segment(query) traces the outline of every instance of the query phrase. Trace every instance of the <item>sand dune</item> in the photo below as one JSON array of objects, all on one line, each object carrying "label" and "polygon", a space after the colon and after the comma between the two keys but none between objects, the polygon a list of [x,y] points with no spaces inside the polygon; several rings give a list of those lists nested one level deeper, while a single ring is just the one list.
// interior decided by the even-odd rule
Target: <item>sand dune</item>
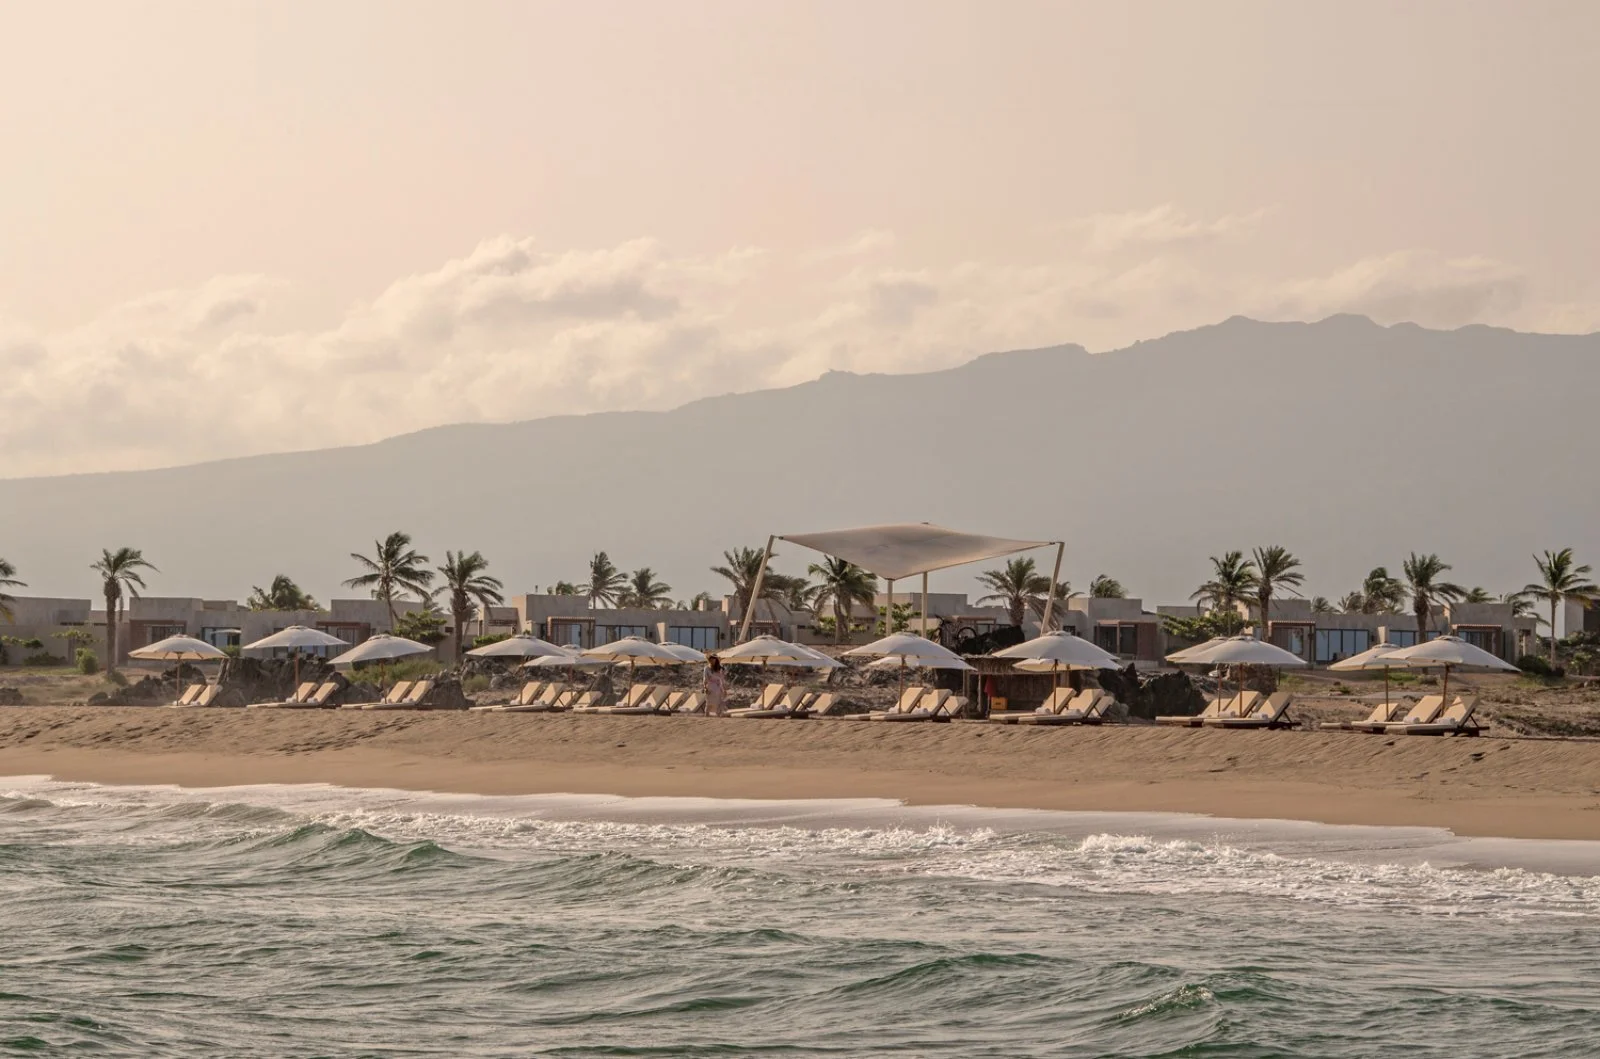
[{"label": "sand dune", "polygon": [[600,793],[764,798],[885,796],[913,803],[1093,810],[1186,811],[1233,817],[1447,827],[1461,834],[1600,839],[1600,742],[1580,740],[1396,738],[1345,733],[1188,731],[1135,727],[1048,729],[971,724],[887,725],[838,721],[750,721],[686,718],[409,713],[189,711],[60,707],[0,712],[0,775],[43,774],[84,781],[219,786],[250,783],[309,782],[477,793]]}]

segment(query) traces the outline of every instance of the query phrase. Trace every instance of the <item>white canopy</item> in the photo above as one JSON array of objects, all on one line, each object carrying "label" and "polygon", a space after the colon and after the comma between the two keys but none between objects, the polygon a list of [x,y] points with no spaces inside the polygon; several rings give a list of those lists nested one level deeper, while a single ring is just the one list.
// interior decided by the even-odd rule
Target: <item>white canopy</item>
[{"label": "white canopy", "polygon": [[641,637],[631,636],[585,650],[581,653],[588,657],[610,662],[626,662],[632,665],[640,664],[675,665],[684,663],[685,659],[663,646]]},{"label": "white canopy", "polygon": [[537,658],[554,654],[559,655],[567,654],[562,649],[537,637],[525,633],[511,636],[505,639],[467,651],[467,655],[475,657],[498,658]]},{"label": "white canopy", "polygon": [[1392,660],[1388,656],[1399,649],[1395,644],[1385,641],[1357,654],[1331,664],[1327,668],[1331,671],[1344,671],[1348,672],[1385,670],[1406,667],[1406,663]]},{"label": "white canopy", "polygon": [[227,657],[224,651],[205,641],[183,635],[174,635],[147,646],[129,651],[129,657],[144,660],[173,661],[193,661],[222,659]]},{"label": "white canopy", "polygon": [[1517,667],[1455,636],[1441,636],[1429,641],[1393,651],[1385,657],[1394,665],[1417,668],[1439,667],[1485,669],[1518,672]]},{"label": "white canopy", "polygon": [[1277,668],[1305,667],[1309,664],[1298,656],[1274,645],[1247,635],[1242,635],[1224,639],[1204,651],[1197,651],[1183,660],[1188,663],[1214,665],[1250,665]]},{"label": "white canopy", "polygon": [[846,657],[861,657],[886,656],[904,660],[938,658],[959,660],[959,656],[954,652],[933,641],[917,635],[902,632],[893,634],[863,646],[844,652]]},{"label": "white canopy", "polygon": [[964,670],[970,670],[974,668],[960,658],[887,656],[867,664],[866,669],[878,669],[929,668]]},{"label": "white canopy", "polygon": [[815,533],[779,535],[781,539],[849,561],[882,578],[898,580],[919,574],[1049,545],[1058,542],[1011,539],[961,532],[925,523],[900,523]]},{"label": "white canopy", "polygon": [[992,657],[1025,660],[1027,665],[1018,664],[1017,669],[1034,672],[1049,672],[1057,670],[1119,668],[1120,664],[1117,658],[1089,641],[1065,631],[1054,631],[1028,641],[993,652]]},{"label": "white canopy", "polygon": [[244,646],[242,650],[299,649],[338,646],[347,646],[348,642],[323,631],[299,625],[292,625],[268,636]]},{"label": "white canopy", "polygon": [[419,654],[429,653],[431,647],[406,638],[385,634],[377,634],[349,650],[329,660],[332,665],[351,664],[359,662],[382,661]]}]

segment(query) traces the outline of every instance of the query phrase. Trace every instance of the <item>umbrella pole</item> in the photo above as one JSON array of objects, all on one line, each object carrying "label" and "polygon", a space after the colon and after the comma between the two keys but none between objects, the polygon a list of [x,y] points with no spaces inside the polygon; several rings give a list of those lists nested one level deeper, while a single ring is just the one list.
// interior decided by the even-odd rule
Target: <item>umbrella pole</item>
[{"label": "umbrella pole", "polygon": [[1388,718],[1390,703],[1390,672],[1389,667],[1385,666],[1383,671],[1385,682],[1385,712],[1384,716]]}]

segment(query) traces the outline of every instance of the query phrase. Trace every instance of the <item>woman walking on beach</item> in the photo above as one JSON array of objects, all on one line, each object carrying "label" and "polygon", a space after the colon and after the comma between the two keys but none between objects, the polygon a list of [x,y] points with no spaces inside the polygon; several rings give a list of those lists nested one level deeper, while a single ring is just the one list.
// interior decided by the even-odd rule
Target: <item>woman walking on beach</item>
[{"label": "woman walking on beach", "polygon": [[726,716],[725,702],[726,681],[719,658],[715,655],[710,655],[707,660],[705,679],[706,713],[710,716]]}]

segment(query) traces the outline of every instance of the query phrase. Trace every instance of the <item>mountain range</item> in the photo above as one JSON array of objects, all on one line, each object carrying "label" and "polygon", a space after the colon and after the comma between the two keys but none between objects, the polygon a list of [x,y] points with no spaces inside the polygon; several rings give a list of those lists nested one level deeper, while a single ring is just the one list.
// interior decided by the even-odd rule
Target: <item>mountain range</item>
[{"label": "mountain range", "polygon": [[[623,569],[650,565],[679,598],[724,587],[709,570],[729,547],[762,545],[768,535],[895,521],[926,521],[1005,536],[1067,541],[1063,578],[1083,587],[1097,573],[1111,574],[1148,603],[1185,601],[1223,550],[1281,543],[1303,559],[1308,593],[1338,597],[1377,564],[1395,571],[1409,552],[1438,552],[1459,582],[1503,593],[1533,579],[1532,552],[1572,545],[1581,561],[1600,562],[1600,336],[1537,335],[1475,325],[1448,332],[1339,315],[1316,323],[1268,323],[1239,318],[1096,355],[1072,345],[989,354],[954,369],[911,375],[828,374],[800,386],[702,399],[668,412],[621,412],[430,429],[363,446],[233,459],[160,470],[0,480],[0,550],[36,594],[95,597],[98,583],[87,567],[103,547],[138,546],[162,573],[150,577],[150,594],[242,598],[281,571],[324,600],[355,572],[349,554],[400,528],[438,562],[447,549],[482,550],[511,593],[583,578],[590,554],[604,548]],[[817,557],[781,544],[774,568],[797,573]],[[972,569],[936,574],[934,587],[971,590]]]}]

